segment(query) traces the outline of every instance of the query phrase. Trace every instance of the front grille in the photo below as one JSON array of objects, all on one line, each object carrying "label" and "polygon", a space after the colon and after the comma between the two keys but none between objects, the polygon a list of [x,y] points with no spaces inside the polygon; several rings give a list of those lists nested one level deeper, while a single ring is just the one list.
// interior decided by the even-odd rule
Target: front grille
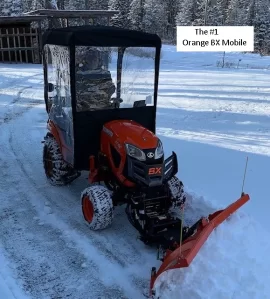
[{"label": "front grille", "polygon": [[[131,156],[127,156],[123,172],[124,176],[128,179],[140,185],[151,187],[155,187],[160,186],[167,182],[170,178],[176,174],[178,170],[176,153],[172,152],[174,153],[164,161],[162,160],[160,164],[149,164],[145,161],[140,161],[130,157]],[[155,163],[158,161],[153,159]]]}]

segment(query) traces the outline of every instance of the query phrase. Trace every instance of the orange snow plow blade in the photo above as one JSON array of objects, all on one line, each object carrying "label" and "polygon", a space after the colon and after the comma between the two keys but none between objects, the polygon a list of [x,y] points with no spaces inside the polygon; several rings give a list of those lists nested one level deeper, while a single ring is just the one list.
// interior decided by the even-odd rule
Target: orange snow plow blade
[{"label": "orange snow plow blade", "polygon": [[181,246],[178,246],[174,251],[167,250],[164,257],[163,262],[158,271],[154,268],[152,268],[150,287],[150,297],[154,295],[153,287],[156,280],[159,275],[164,272],[168,270],[187,267],[189,266],[207,239],[214,229],[228,218],[232,214],[245,204],[250,198],[248,194],[242,194],[242,196],[236,201],[223,210],[216,211],[215,213],[211,214],[206,218],[202,218],[191,227],[192,234],[182,242]]}]

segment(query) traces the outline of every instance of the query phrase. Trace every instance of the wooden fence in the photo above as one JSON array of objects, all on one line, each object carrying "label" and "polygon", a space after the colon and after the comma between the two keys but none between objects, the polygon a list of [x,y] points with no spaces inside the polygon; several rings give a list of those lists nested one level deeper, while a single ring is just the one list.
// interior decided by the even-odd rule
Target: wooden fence
[{"label": "wooden fence", "polygon": [[39,45],[39,40],[40,34],[38,28],[23,27],[19,26],[18,27],[0,28],[0,61],[4,62],[29,63],[41,63],[41,55]]}]

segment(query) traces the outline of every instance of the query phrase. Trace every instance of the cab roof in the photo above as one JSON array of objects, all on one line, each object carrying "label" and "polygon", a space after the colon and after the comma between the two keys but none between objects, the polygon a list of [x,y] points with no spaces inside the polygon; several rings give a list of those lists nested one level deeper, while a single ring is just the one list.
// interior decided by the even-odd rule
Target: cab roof
[{"label": "cab roof", "polygon": [[134,30],[125,29],[117,27],[111,26],[101,26],[85,25],[83,26],[76,26],[60,28],[49,29],[43,34],[42,41],[43,46],[47,44],[59,45],[64,46],[99,46],[110,47],[108,46],[117,47],[117,46],[124,47],[152,47],[161,48],[161,39],[157,34],[153,34]]}]

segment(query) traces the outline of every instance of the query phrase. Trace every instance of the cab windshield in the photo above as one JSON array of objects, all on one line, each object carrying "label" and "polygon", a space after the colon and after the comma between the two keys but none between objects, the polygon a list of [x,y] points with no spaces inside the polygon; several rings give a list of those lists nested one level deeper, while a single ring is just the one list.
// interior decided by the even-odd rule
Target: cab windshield
[{"label": "cab windshield", "polygon": [[153,106],[155,74],[155,48],[147,48],[131,47],[127,48],[113,47],[96,47],[76,46],[75,59],[76,75],[75,79],[76,83],[76,108],[77,112],[101,109],[115,109],[139,107],[149,106]]}]

